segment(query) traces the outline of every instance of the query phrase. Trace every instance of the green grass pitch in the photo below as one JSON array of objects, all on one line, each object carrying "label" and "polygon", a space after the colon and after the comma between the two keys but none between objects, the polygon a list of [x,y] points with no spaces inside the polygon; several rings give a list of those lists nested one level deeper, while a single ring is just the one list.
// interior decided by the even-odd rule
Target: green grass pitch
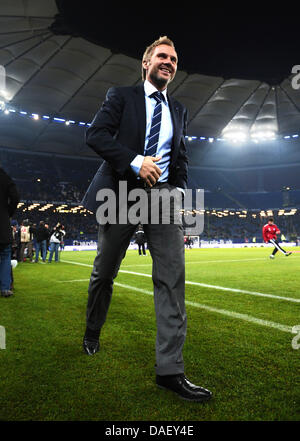
[{"label": "green grass pitch", "polygon": [[95,252],[62,252],[59,263],[46,264],[20,263],[14,271],[15,295],[10,298],[0,298],[0,324],[6,330],[6,348],[0,350],[0,420],[71,421],[95,420],[118,421],[136,421],[300,420],[300,377],[299,373],[300,349],[293,348],[292,341],[298,339],[292,328],[300,323],[300,290],[299,273],[300,255],[294,247],[292,256],[286,257],[279,253],[273,261],[269,259],[270,250],[265,248],[244,248],[240,249],[186,249],[186,294],[188,321],[188,332],[184,349],[185,373],[191,381],[212,390],[214,397],[211,402],[204,404],[185,402],[171,392],[159,389],[155,386],[155,321],[151,274],[151,257],[138,257],[137,251],[128,250],[115,283],[114,293],[106,324],[101,332],[100,352],[92,357],[85,355],[82,350],[88,282]]}]

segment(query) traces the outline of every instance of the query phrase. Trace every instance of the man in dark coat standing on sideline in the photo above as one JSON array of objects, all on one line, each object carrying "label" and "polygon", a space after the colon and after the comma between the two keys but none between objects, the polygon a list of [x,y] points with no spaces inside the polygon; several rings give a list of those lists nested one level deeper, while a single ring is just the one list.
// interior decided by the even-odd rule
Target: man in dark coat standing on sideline
[{"label": "man in dark coat standing on sideline", "polygon": [[14,294],[11,290],[11,246],[13,238],[12,235],[12,229],[10,221],[10,218],[16,210],[20,198],[15,184],[12,179],[8,176],[2,168],[0,168],[0,281],[1,297],[9,297]]},{"label": "man in dark coat standing on sideline", "polygon": [[[84,206],[94,212],[98,211],[96,204],[96,195],[100,189],[107,189],[114,194],[118,194],[118,188],[123,191],[124,181],[128,190],[140,188],[148,203],[152,202],[152,189],[172,193],[174,197],[172,208],[168,209],[165,203],[159,205],[160,223],[156,223],[151,220],[143,223],[148,245],[153,261],[153,270],[154,298],[157,328],[156,347],[156,386],[174,391],[183,399],[199,402],[209,400],[212,395],[208,390],[193,384],[185,377],[182,351],[186,335],[185,284],[184,239],[182,226],[177,221],[179,210],[174,210],[171,217],[172,209],[178,207],[176,200],[182,198],[182,194],[187,187],[187,166],[188,162],[185,141],[187,118],[187,111],[184,106],[168,94],[167,87],[176,75],[177,67],[177,55],[173,42],[166,37],[161,37],[149,46],[145,51],[142,62],[142,75],[144,83],[136,86],[122,87],[113,87],[108,91],[106,99],[87,131],[87,143],[104,161],[94,178],[83,201]],[[98,250],[90,280],[86,319],[86,329],[83,341],[83,347],[86,354],[93,355],[100,350],[99,340],[100,332],[106,318],[113,290],[113,280],[117,274],[121,263],[136,227],[134,223],[123,221],[119,218],[117,222],[111,221],[104,225],[100,223],[99,231]],[[121,218],[123,200],[116,208]],[[170,223],[163,223],[163,216],[169,216]],[[142,383],[141,391],[145,388]]]},{"label": "man in dark coat standing on sideline", "polygon": [[47,242],[49,234],[49,232],[45,225],[44,221],[40,221],[39,226],[34,230],[33,235],[36,242],[35,247],[36,245],[35,252],[35,263],[38,263],[39,259],[39,254],[41,250],[41,253],[43,262],[45,262],[46,258],[47,246]]}]

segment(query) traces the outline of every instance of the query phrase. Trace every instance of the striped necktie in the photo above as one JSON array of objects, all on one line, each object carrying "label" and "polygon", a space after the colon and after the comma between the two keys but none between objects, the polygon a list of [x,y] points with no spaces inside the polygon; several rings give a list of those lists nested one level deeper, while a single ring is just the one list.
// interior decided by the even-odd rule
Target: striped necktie
[{"label": "striped necktie", "polygon": [[162,93],[157,91],[150,95],[150,97],[155,99],[156,103],[153,114],[152,119],[150,132],[149,136],[148,143],[145,150],[145,156],[155,156],[156,154],[158,144],[161,122],[161,118],[162,108],[161,101],[165,99]]}]

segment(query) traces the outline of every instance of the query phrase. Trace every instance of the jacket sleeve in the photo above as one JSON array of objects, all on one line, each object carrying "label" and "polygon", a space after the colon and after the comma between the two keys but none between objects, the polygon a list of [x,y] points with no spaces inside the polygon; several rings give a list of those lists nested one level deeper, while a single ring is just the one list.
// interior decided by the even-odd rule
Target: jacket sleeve
[{"label": "jacket sleeve", "polygon": [[109,163],[115,171],[121,175],[125,173],[133,159],[136,157],[136,153],[125,145],[120,143],[116,138],[118,133],[122,116],[124,109],[124,98],[118,88],[113,87],[108,90],[105,100],[101,108],[97,113],[92,122],[90,127],[86,131],[86,144],[93,149],[98,155]]},{"label": "jacket sleeve", "polygon": [[263,240],[266,242],[268,242],[268,239],[266,233],[266,227],[264,226],[262,230]]},{"label": "jacket sleeve", "polygon": [[278,225],[275,225],[276,229],[275,234],[277,234],[275,235],[280,234],[280,229],[276,226]]}]

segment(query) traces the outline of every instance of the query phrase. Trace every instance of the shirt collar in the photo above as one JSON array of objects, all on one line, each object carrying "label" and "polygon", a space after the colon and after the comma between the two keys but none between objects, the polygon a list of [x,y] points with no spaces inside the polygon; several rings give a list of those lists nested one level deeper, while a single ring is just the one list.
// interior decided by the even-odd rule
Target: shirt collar
[{"label": "shirt collar", "polygon": [[[151,83],[147,80],[145,80],[144,83],[144,87],[145,95],[148,97],[153,93],[159,90]],[[165,101],[167,104],[167,89],[165,89],[161,92],[164,96],[166,101]]]}]

